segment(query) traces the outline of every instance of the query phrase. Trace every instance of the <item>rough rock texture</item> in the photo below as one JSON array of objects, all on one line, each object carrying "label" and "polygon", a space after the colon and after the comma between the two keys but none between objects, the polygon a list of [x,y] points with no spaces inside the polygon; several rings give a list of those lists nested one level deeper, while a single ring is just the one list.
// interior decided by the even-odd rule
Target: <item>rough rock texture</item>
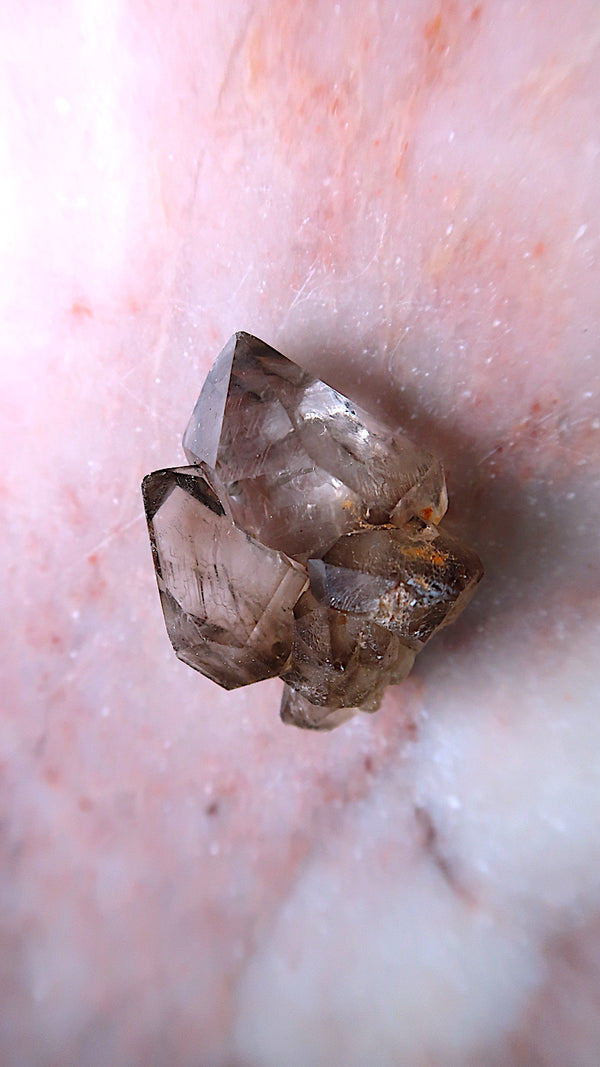
[{"label": "rough rock texture", "polygon": [[286,682],[281,711],[282,721],[314,729],[331,729],[359,711],[377,711],[388,684],[401,682],[409,673],[416,653],[434,632],[460,614],[484,572],[476,554],[436,528],[448,505],[444,474],[440,462],[397,430],[393,430],[257,338],[239,331],[230,339],[210,371],[184,434],[183,447],[192,466],[154,472],[143,481],[143,493],[158,583],[169,636],[179,658],[228,689],[280,674]]}]

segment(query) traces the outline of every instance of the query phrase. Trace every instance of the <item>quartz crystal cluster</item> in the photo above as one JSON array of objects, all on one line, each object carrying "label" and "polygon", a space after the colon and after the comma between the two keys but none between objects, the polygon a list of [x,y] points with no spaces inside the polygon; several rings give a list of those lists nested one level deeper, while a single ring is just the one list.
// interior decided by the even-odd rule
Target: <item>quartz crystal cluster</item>
[{"label": "quartz crystal cluster", "polygon": [[255,337],[240,331],[231,338],[210,371],[185,431],[183,444],[189,465],[154,472],[145,477],[142,488],[157,579],[169,638],[179,658],[228,690],[277,675],[285,681],[280,715],[284,722],[315,729],[331,729],[361,711],[377,711],[387,685],[401,682],[409,673],[416,654],[437,630],[457,618],[484,572],[476,554],[438,527],[448,505],[444,476],[439,460]]}]

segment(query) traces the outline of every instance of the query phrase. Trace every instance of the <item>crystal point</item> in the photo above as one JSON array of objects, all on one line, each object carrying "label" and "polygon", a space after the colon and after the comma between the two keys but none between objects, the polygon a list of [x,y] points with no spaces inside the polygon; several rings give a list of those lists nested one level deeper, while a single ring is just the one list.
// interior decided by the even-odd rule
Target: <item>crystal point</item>
[{"label": "crystal point", "polygon": [[360,713],[361,709],[357,708],[330,707],[313,704],[299,692],[285,685],[281,703],[280,714],[281,719],[284,723],[306,729],[325,731],[329,731],[346,722]]},{"label": "crystal point", "polygon": [[307,584],[306,572],[294,561],[254,540],[234,525],[216,478],[205,465],[156,471],[144,480],[143,492],[157,577],[169,637],[180,659],[228,689],[280,674],[290,659],[294,627],[293,607]]},{"label": "crystal point", "polygon": [[475,553],[438,527],[415,518],[401,528],[386,526],[357,531],[341,538],[325,555],[323,560],[309,561],[308,569],[313,591],[317,590],[322,603],[333,609],[351,611],[368,618],[394,633],[409,646],[418,650],[438,629],[455,619],[466,605],[483,573],[480,561]]},{"label": "crystal point", "polygon": [[353,530],[361,520],[401,521],[427,508],[441,519],[445,488],[442,466],[430,453],[417,447],[403,432],[391,429],[327,384],[316,379],[261,340],[241,332],[234,335],[222,351],[207,378],[184,435],[183,445],[190,464],[204,460],[217,471],[229,494],[234,521],[261,542],[296,557],[319,556],[342,535]]}]

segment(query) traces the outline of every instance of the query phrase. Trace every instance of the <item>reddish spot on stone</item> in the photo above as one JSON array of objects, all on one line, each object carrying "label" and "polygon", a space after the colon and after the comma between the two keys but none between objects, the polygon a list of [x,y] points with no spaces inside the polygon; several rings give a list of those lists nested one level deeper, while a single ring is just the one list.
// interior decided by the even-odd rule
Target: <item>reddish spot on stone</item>
[{"label": "reddish spot on stone", "polygon": [[78,800],[78,805],[79,809],[83,812],[87,812],[91,811],[93,807],[93,803],[89,797],[83,796]]},{"label": "reddish spot on stone", "polygon": [[218,813],[219,805],[217,801],[213,801],[207,805],[205,809],[207,816],[214,816]]},{"label": "reddish spot on stone", "polygon": [[470,15],[471,21],[475,21],[479,20],[482,10],[482,5],[478,5],[474,7]]},{"label": "reddish spot on stone", "polygon": [[56,786],[59,781],[59,775],[57,770],[53,767],[48,767],[44,772],[43,777],[47,784],[52,786]]},{"label": "reddish spot on stone", "polygon": [[406,723],[405,727],[405,731],[406,735],[409,740],[416,740],[418,736],[418,731],[416,722],[414,718],[409,718]]},{"label": "reddish spot on stone", "polygon": [[542,256],[545,252],[545,246],[543,242],[539,241],[535,246],[533,250],[533,255],[537,257]]},{"label": "reddish spot on stone", "polygon": [[371,774],[373,771],[373,761],[371,756],[367,755],[364,760],[364,768],[366,773]]},{"label": "reddish spot on stone", "polygon": [[79,494],[73,485],[65,485],[61,494],[61,501],[67,522],[72,526],[79,527],[83,524],[85,516],[84,509]]},{"label": "reddish spot on stone", "polygon": [[405,141],[401,149],[401,153],[395,170],[395,174],[396,178],[400,179],[403,177],[404,171],[405,158],[408,147],[408,141]]},{"label": "reddish spot on stone", "polygon": [[93,313],[87,305],[79,302],[74,302],[71,307],[71,314],[75,319],[90,318],[94,318]]},{"label": "reddish spot on stone", "polygon": [[[104,592],[107,584],[104,578],[99,577],[96,572],[90,581],[87,587],[86,600],[96,600],[100,598]],[[88,562],[92,568],[96,568],[99,564],[99,560],[96,553],[91,553],[88,557]]]},{"label": "reddish spot on stone", "polygon": [[437,37],[439,36],[441,28],[441,14],[439,11],[436,16],[430,20],[425,24],[424,33],[425,39],[430,42],[434,42]]}]

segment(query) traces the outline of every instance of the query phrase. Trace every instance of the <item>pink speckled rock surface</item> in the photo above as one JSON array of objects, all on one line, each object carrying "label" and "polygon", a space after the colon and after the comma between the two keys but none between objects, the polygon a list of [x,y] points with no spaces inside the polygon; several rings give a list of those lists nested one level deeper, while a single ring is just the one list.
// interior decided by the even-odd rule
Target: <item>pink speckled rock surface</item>
[{"label": "pink speckled rock surface", "polygon": [[[0,1061],[7,1067],[322,1067],[564,1067],[597,1067],[600,1038],[600,722],[598,711],[600,424],[599,12],[592,0],[570,3],[286,2],[132,3],[6,6],[0,17],[0,236],[3,639],[0,732]],[[176,660],[164,632],[138,489],[145,472],[181,463],[180,435],[214,355],[236,328],[253,332],[366,406],[401,422],[445,463],[451,504],[445,524],[481,554],[487,578],[464,616],[423,650],[412,674],[373,717],[361,716],[329,734],[302,733],[279,723],[280,681],[227,694]]]}]

